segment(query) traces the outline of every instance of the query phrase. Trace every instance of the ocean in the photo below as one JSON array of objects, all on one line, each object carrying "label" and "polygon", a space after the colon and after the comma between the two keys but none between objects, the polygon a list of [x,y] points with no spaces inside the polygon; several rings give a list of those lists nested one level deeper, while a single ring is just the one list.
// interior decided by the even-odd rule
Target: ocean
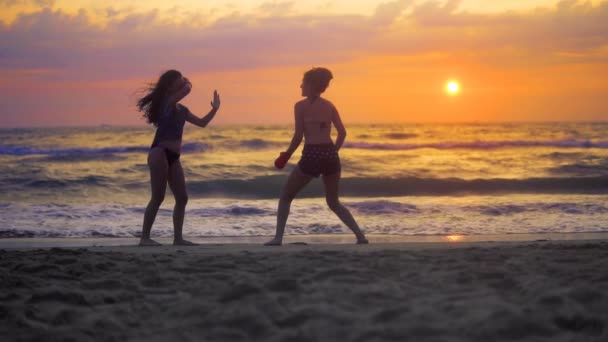
[{"label": "ocean", "polygon": [[[410,124],[349,126],[345,146],[340,152],[343,168],[341,187],[342,200],[366,232],[406,236],[547,233],[608,232],[608,123],[521,123],[477,124]],[[146,158],[155,128],[143,125],[139,127],[34,128],[0,129],[0,237],[139,237],[145,207],[149,199],[149,176]],[[273,168],[274,159],[288,146],[292,132],[292,126],[215,126],[206,128],[186,126],[182,158],[189,196],[184,229],[186,237],[273,235],[278,195],[287,176],[298,161],[301,146],[283,171]],[[286,234],[310,234],[351,233],[325,205],[321,180],[314,180],[293,203]],[[171,213],[174,202],[169,189],[152,231],[153,237],[172,237]]]}]

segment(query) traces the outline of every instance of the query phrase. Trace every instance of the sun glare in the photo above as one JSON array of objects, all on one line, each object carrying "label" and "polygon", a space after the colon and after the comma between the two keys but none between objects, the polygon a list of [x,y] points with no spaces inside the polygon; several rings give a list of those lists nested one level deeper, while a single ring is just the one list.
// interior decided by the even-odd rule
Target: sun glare
[{"label": "sun glare", "polygon": [[464,237],[463,235],[449,235],[445,236],[445,239],[450,242],[459,242],[463,241]]},{"label": "sun glare", "polygon": [[453,94],[455,94],[459,92],[460,87],[458,83],[454,81],[449,81],[446,87],[448,93]]}]

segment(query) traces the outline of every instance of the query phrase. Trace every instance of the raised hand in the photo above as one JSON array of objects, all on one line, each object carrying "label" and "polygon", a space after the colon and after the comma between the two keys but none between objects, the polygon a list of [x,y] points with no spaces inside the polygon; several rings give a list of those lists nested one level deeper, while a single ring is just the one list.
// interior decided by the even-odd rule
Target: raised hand
[{"label": "raised hand", "polygon": [[219,109],[221,101],[220,102],[220,97],[216,90],[215,89],[213,97],[213,101],[210,103],[212,108],[217,111]]}]

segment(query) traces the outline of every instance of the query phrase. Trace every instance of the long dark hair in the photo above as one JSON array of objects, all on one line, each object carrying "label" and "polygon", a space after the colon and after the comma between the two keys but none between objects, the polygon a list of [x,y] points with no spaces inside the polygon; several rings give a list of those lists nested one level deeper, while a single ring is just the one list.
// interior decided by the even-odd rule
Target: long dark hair
[{"label": "long dark hair", "polygon": [[156,125],[158,124],[161,108],[168,92],[169,87],[177,80],[181,78],[182,74],[178,71],[173,69],[167,71],[162,74],[157,82],[150,84],[146,90],[147,94],[138,100],[137,103],[138,110],[143,113],[143,117],[146,118],[147,122]]}]

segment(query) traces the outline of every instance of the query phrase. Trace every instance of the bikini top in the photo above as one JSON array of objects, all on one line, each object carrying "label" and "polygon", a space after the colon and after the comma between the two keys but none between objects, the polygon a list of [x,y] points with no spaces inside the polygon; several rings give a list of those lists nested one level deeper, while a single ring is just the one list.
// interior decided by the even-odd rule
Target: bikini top
[{"label": "bikini top", "polygon": [[187,114],[189,113],[189,109],[185,106],[178,103],[176,107],[166,105],[159,118],[155,135],[154,142],[157,142],[165,140],[181,140],[186,119]]},{"label": "bikini top", "polygon": [[325,129],[330,127],[330,122],[328,121],[305,121],[304,124],[310,124],[318,126],[321,129]]},{"label": "bikini top", "polygon": [[[309,125],[313,125],[317,126],[321,129],[325,129],[330,127],[331,121],[312,121],[314,120],[306,121],[305,119],[304,124]],[[320,97],[315,97],[311,99],[310,104],[312,104],[317,101]]]}]

